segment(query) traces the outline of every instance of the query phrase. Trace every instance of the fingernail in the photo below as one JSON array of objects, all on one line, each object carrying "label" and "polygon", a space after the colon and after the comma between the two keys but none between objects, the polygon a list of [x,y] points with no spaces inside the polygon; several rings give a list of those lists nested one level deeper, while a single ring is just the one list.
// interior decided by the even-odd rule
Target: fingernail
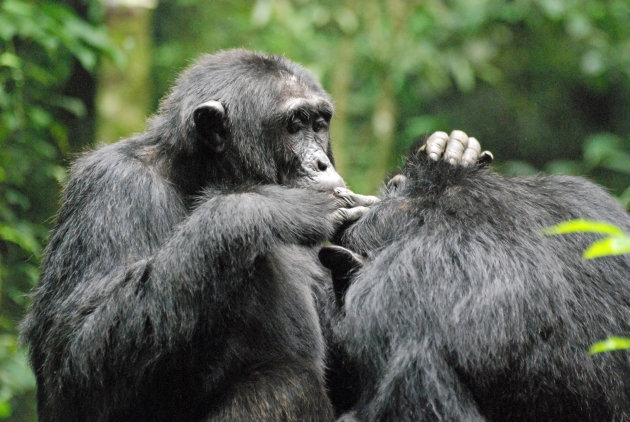
[{"label": "fingernail", "polygon": [[430,153],[429,156],[429,158],[433,160],[433,161],[437,161],[439,157],[438,154],[434,153]]}]

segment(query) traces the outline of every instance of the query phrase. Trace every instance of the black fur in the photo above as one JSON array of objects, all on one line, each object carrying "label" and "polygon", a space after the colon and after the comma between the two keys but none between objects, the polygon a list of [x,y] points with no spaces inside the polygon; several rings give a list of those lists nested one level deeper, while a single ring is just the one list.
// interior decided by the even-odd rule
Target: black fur
[{"label": "black fur", "polygon": [[[284,59],[236,50],[205,57],[183,74],[144,133],[86,154],[73,165],[61,208],[44,257],[41,278],[23,327],[38,385],[39,421],[329,421],[333,414],[323,384],[323,344],[313,296],[325,277],[313,247],[332,234],[331,214],[336,207],[331,194],[294,186],[308,187],[311,180],[304,175],[305,151],[322,149],[332,161],[327,131],[288,133],[281,105],[291,98],[314,97],[326,103],[328,96],[304,69]],[[206,101],[219,101],[225,109],[198,109]],[[330,119],[329,108],[322,113]]]},{"label": "black fur", "polygon": [[[342,276],[344,267],[356,272],[347,288],[342,308],[331,299],[331,320],[334,358],[331,378],[333,403],[348,411],[343,420],[382,421],[630,421],[630,351],[588,355],[589,345],[610,335],[630,336],[630,255],[583,260],[580,253],[598,236],[584,234],[542,236],[544,228],[568,219],[581,218],[610,221],[630,233],[630,217],[613,198],[596,185],[577,177],[504,178],[481,168],[467,169],[431,162],[421,153],[410,159],[404,171],[408,181],[386,193],[384,200],[344,233],[340,244],[365,256],[365,264],[348,265],[348,255],[339,258],[339,252],[325,248],[319,253],[326,265]],[[342,368],[341,376],[333,370]]]}]

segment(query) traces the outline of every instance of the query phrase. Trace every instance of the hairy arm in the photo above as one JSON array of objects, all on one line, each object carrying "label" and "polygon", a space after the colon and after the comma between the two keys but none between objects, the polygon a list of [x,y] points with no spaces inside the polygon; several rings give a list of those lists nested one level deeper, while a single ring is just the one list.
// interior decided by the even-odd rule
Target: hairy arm
[{"label": "hairy arm", "polygon": [[133,382],[139,382],[165,356],[186,349],[198,330],[202,311],[207,329],[212,330],[212,318],[228,305],[229,298],[242,297],[234,294],[250,276],[256,259],[279,243],[313,244],[325,239],[332,230],[333,201],[329,195],[275,186],[258,187],[243,193],[208,192],[192,212],[187,211],[178,194],[159,176],[139,163],[88,156],[78,163],[66,191],[66,198],[46,252],[40,284],[33,297],[33,305],[24,325],[26,339],[30,344],[36,373],[48,383],[47,391],[78,391],[82,388],[105,388],[112,383],[128,383],[121,371],[133,374]]}]

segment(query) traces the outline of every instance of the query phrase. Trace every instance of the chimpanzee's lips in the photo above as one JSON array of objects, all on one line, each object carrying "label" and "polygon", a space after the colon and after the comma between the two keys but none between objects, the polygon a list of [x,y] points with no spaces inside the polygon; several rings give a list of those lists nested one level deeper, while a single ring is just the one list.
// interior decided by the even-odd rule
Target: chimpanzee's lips
[{"label": "chimpanzee's lips", "polygon": [[292,183],[288,184],[296,187],[331,193],[336,188],[340,187],[345,188],[346,186],[345,182],[341,176],[335,172],[326,174],[322,173],[315,175],[306,175],[297,179]]},{"label": "chimpanzee's lips", "polygon": [[346,186],[345,181],[341,177],[337,175],[337,177],[333,177],[319,178],[312,180],[308,187],[319,191],[328,192],[332,192],[336,188],[341,187],[345,188]]}]

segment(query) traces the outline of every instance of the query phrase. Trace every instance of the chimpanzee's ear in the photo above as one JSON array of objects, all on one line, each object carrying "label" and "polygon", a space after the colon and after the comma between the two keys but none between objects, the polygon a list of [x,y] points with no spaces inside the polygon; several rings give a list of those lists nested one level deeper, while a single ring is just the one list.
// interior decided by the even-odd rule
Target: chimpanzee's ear
[{"label": "chimpanzee's ear", "polygon": [[216,152],[222,152],[225,148],[227,135],[226,114],[225,107],[218,101],[213,100],[201,104],[194,109],[193,117],[197,132],[207,145]]},{"label": "chimpanzee's ear", "polygon": [[321,263],[327,268],[331,270],[333,282],[333,286],[336,302],[339,307],[343,306],[345,294],[349,286],[353,276],[364,264],[364,259],[359,255],[345,248],[338,246],[326,246],[321,248],[318,255]]}]

